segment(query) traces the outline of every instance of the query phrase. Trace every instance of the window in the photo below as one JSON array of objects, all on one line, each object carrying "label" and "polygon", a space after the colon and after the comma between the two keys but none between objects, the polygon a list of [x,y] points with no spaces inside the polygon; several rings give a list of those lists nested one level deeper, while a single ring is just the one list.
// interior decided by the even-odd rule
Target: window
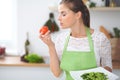
[{"label": "window", "polygon": [[16,37],[17,31],[17,0],[0,0],[0,46],[5,46],[6,47],[6,51],[8,51],[9,53],[10,50],[14,52],[14,51],[18,50],[15,48],[17,48],[16,44],[17,45],[16,41],[17,41]]}]

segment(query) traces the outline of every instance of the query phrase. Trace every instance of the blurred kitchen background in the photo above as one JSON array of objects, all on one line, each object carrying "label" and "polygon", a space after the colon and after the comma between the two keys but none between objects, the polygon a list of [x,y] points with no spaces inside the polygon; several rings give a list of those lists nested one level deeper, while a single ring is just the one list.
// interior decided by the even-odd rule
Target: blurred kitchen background
[{"label": "blurred kitchen background", "polygon": [[[39,29],[46,23],[49,18],[49,14],[52,12],[54,15],[54,19],[59,28],[59,23],[57,19],[58,14],[57,10],[57,6],[59,2],[59,0],[0,0],[0,48],[5,48],[5,53],[4,55],[0,54],[0,80],[10,80],[8,79],[17,80],[22,80],[26,79],[33,80],[33,79],[40,80],[65,80],[62,78],[55,78],[51,72],[49,68],[49,65],[47,66],[32,66],[32,67],[21,65],[6,65],[9,64],[9,60],[6,64],[2,63],[2,61],[5,61],[4,57],[9,56],[21,56],[25,54],[25,42],[27,38],[30,41],[29,50],[28,48],[29,53],[34,53],[39,55],[43,57],[45,61],[45,64],[49,64],[49,55],[48,49],[46,45],[39,39]],[[113,72],[119,76],[120,76],[120,0],[89,0],[92,2],[87,2],[88,0],[84,0],[85,3],[88,7],[90,11],[91,21],[91,27],[97,30],[100,30],[105,33],[108,38],[110,39],[112,46],[112,55],[114,67]],[[54,31],[56,32],[51,33],[53,41],[55,41],[56,36],[62,32],[66,31],[70,31],[68,30],[61,30],[61,29],[58,31]],[[27,37],[27,32],[28,34],[28,38]]]}]

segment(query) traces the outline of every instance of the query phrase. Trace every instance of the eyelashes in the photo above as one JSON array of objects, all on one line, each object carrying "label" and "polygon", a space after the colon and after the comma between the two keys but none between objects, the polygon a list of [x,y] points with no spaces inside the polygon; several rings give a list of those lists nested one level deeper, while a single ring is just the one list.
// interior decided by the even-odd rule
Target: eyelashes
[{"label": "eyelashes", "polygon": [[65,14],[64,12],[62,15],[63,17],[67,15]]},{"label": "eyelashes", "polygon": [[59,16],[65,17],[67,14],[65,13],[59,13]]},{"label": "eyelashes", "polygon": [[59,16],[63,17],[67,16],[67,13],[68,15],[70,10],[68,10],[64,11],[58,12]]}]

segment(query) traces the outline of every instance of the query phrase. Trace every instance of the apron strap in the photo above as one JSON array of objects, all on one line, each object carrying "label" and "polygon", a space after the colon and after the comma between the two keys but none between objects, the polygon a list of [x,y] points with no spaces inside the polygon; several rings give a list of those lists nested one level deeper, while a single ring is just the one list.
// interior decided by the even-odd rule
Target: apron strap
[{"label": "apron strap", "polygon": [[69,71],[65,71],[66,75],[66,80],[74,80],[71,75]]},{"label": "apron strap", "polygon": [[94,47],[93,43],[90,31],[90,29],[86,27],[86,31],[89,43],[90,49],[90,51],[94,52],[94,48],[93,45]]},{"label": "apron strap", "polygon": [[[86,27],[85,26],[86,30],[86,33],[87,35],[90,48],[90,51],[94,53],[93,43],[92,38],[90,33],[90,29]],[[68,35],[66,40],[65,43],[63,51],[66,51],[67,49],[68,44],[70,36],[70,32],[69,35]]]},{"label": "apron strap", "polygon": [[70,32],[69,35],[68,35],[66,40],[65,43],[63,51],[64,53],[67,49],[67,48],[70,36]]}]

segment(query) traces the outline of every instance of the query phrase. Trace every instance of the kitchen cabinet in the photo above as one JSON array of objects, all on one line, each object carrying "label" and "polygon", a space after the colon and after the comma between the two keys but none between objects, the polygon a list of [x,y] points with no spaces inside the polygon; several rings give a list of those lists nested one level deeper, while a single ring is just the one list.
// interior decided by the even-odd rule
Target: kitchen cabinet
[{"label": "kitchen cabinet", "polygon": [[29,67],[25,66],[27,67],[23,66],[0,66],[0,80],[65,80],[62,78],[57,78],[54,76],[49,68],[50,67],[37,67],[31,66],[33,67]]},{"label": "kitchen cabinet", "polygon": [[7,57],[3,58],[0,58],[0,80],[64,80],[65,77],[64,76],[60,78],[56,78],[52,73],[49,67],[49,64],[39,63],[32,63],[34,64],[30,63],[25,63],[20,61],[20,57]]},{"label": "kitchen cabinet", "polygon": [[[48,64],[32,64],[20,62],[19,57],[9,57],[4,59],[7,61],[5,61],[1,59],[0,60],[0,80],[26,80],[24,79],[29,80],[65,80],[65,75],[61,76],[61,78],[56,78],[52,73],[50,69]],[[114,73],[119,76],[120,76],[120,69],[113,69],[113,73]]]},{"label": "kitchen cabinet", "polygon": [[[65,80],[65,76],[64,76],[61,78],[56,78],[52,73],[48,67],[28,67],[22,66],[24,67],[16,66],[0,66],[0,80]],[[113,72],[114,73],[119,76],[120,76],[120,69],[114,69]]]}]

